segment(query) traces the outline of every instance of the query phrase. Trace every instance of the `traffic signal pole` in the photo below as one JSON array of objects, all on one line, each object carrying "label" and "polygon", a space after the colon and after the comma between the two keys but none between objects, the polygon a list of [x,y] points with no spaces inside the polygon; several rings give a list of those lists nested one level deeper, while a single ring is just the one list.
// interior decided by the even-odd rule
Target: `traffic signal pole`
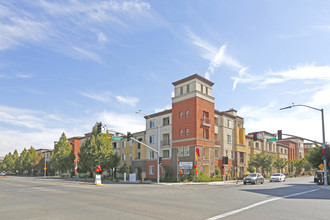
[{"label": "traffic signal pole", "polygon": [[[283,110],[298,106],[300,106],[310,108],[321,112],[322,124],[322,132],[323,140],[322,144],[323,148],[325,151],[325,156],[326,154],[325,136],[324,119],[324,111],[325,110],[316,108],[306,105],[296,105],[293,103],[292,102],[292,106],[288,106],[283,108],[280,108],[280,110]],[[327,185],[328,185],[327,174],[327,160],[326,155],[323,161],[324,165],[324,184]],[[321,144],[319,142],[311,141],[317,143]],[[306,140],[308,140],[307,138]]]}]

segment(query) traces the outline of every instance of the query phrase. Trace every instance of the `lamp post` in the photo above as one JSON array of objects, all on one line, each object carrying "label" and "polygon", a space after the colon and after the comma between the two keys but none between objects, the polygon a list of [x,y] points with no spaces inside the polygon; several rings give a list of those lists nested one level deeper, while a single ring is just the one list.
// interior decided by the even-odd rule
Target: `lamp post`
[{"label": "lamp post", "polygon": [[147,115],[141,112],[141,110],[140,110],[135,113],[140,114],[141,114],[149,118],[149,120],[150,120],[156,125],[157,129],[157,184],[159,184],[159,174],[160,168],[159,164],[160,150],[160,145],[159,130],[159,125],[152,119]]},{"label": "lamp post", "polygon": [[[292,102],[292,106],[288,106],[283,108],[280,108],[280,110],[283,110],[291,108],[298,106],[300,106],[310,108],[321,112],[322,124],[322,131],[323,141],[322,146],[323,144],[323,149],[326,150],[325,140],[325,136],[324,119],[324,113],[323,109],[320,109],[316,108],[306,105],[296,105],[293,103]],[[327,176],[327,158],[325,157],[323,161],[324,165],[324,184],[327,185],[328,185]]]}]

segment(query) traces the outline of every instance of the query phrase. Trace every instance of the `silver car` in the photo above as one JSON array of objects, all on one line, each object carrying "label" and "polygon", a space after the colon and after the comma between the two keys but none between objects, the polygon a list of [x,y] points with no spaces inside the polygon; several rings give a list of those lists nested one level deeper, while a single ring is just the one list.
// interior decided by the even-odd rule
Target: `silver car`
[{"label": "silver car", "polygon": [[263,184],[264,182],[264,177],[259,173],[252,173],[250,174],[246,177],[243,179],[244,186],[245,185],[248,183],[255,184],[259,183]]}]

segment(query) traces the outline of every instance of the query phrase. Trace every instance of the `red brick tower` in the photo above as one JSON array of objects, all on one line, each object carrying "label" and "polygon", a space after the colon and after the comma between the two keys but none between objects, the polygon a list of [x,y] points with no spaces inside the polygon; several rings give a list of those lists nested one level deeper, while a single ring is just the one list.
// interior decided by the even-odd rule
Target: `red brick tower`
[{"label": "red brick tower", "polygon": [[214,148],[215,144],[214,135],[214,98],[212,95],[212,87],[214,83],[196,74],[172,83],[175,90],[172,100],[172,142],[173,170],[175,174],[180,167],[184,175],[194,171],[190,169],[192,164],[192,166],[197,165],[198,174],[202,170],[206,177],[215,172],[215,157]]}]

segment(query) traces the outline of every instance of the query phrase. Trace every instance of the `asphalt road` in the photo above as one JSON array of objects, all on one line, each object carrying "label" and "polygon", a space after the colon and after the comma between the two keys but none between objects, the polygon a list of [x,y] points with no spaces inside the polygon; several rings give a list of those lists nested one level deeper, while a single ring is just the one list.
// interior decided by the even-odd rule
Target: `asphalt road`
[{"label": "asphalt road", "polygon": [[314,177],[304,177],[288,179],[283,183],[271,183],[267,181],[262,185],[247,185],[231,183],[223,184],[218,183],[204,184],[106,184],[101,186],[82,184],[76,182],[28,177],[18,177],[10,176],[6,178],[0,178],[0,219],[6,220],[15,219],[118,219],[141,219],[145,220],[154,219],[194,219],[198,220],[207,219],[304,219],[330,219],[330,186],[317,186],[312,181]]}]

